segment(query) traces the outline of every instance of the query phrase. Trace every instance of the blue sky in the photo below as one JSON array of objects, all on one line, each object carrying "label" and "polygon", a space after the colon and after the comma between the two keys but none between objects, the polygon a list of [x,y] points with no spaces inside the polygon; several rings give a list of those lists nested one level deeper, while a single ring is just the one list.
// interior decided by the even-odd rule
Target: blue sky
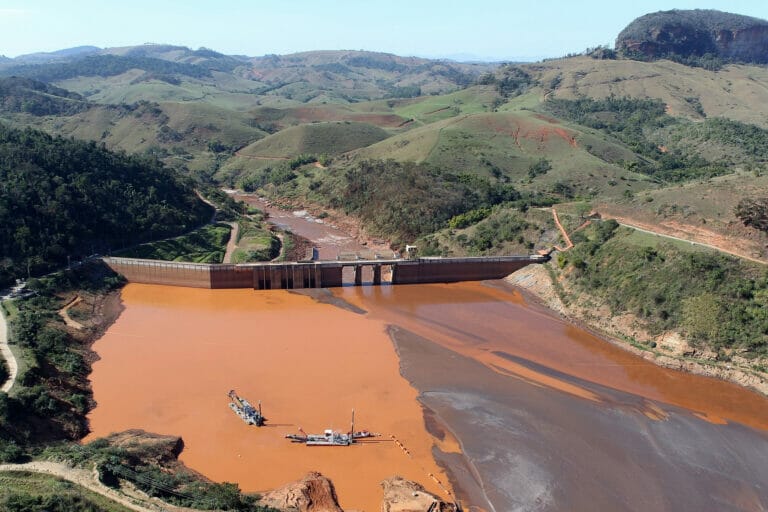
[{"label": "blue sky", "polygon": [[601,44],[612,44],[619,31],[633,19],[645,13],[668,9],[712,8],[768,19],[768,0],[645,0],[630,2],[595,0],[550,0],[546,2],[506,0],[379,0],[374,2],[365,0],[222,0],[218,1],[138,0],[115,1],[107,0],[0,0],[0,55],[12,56],[39,51],[48,51],[82,45],[105,47],[133,45],[149,42],[178,44],[196,48],[203,46],[230,54],[258,55],[324,49],[361,49],[430,57],[474,57],[489,60],[531,60],[559,56]]}]

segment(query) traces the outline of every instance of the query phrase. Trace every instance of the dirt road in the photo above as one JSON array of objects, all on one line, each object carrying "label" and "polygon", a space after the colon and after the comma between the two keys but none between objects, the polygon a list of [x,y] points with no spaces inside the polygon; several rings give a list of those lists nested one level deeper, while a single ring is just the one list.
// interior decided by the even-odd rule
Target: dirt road
[{"label": "dirt road", "polygon": [[765,261],[723,248],[723,247],[695,241],[663,233],[655,230],[649,229],[649,226],[637,224],[620,217],[608,216],[604,216],[603,219],[613,219],[623,226],[629,227],[638,231],[662,237],[687,243],[694,245],[711,249],[757,263],[765,265]]},{"label": "dirt road", "polygon": [[229,224],[232,228],[229,241],[228,241],[225,254],[222,263],[231,263],[233,254],[237,246],[237,242],[239,235],[239,231],[240,227],[238,222],[231,222],[227,224]]},{"label": "dirt road", "polygon": [[3,310],[0,307],[0,352],[4,358],[9,371],[9,379],[1,386],[0,391],[8,393],[14,384],[18,373],[18,365],[16,360],[8,345],[8,333],[7,324]]},{"label": "dirt road", "polygon": [[22,464],[0,464],[0,471],[22,471],[46,474],[58,477],[76,484],[110,499],[132,510],[140,512],[156,512],[160,510],[182,510],[174,507],[156,504],[149,506],[143,506],[136,503],[134,499],[119,491],[110,488],[101,483],[96,479],[94,474],[83,469],[73,468],[61,463],[42,461],[36,461]]}]

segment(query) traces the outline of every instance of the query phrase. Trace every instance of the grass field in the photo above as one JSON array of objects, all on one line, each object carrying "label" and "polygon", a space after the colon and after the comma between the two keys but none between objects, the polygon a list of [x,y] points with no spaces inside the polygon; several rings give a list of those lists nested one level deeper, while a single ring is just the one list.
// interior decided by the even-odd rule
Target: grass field
[{"label": "grass field", "polygon": [[277,257],[281,249],[281,241],[271,232],[262,228],[257,224],[244,220],[240,222],[240,229],[238,235],[237,247],[233,253],[232,258],[232,263],[241,263],[263,261],[269,261]]},{"label": "grass field", "polygon": [[36,473],[22,472],[0,472],[0,510],[12,512],[31,511],[48,511],[52,512],[79,511],[127,512],[131,510],[108,499],[72,483],[53,477]]}]

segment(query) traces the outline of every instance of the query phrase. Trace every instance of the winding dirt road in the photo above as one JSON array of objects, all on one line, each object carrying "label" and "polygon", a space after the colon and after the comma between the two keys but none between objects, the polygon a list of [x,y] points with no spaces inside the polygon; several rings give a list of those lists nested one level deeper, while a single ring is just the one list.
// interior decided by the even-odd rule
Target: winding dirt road
[{"label": "winding dirt road", "polygon": [[6,319],[2,308],[0,308],[0,352],[4,358],[9,371],[9,379],[1,386],[0,391],[8,393],[15,383],[18,372],[18,364],[8,344],[8,332]]},{"label": "winding dirt road", "polygon": [[[106,497],[132,510],[140,512],[155,512],[166,508],[158,505],[149,508],[135,503],[133,499],[118,491],[110,488],[99,482],[92,473],[82,469],[73,468],[61,463],[42,461],[35,461],[22,464],[0,464],[0,471],[17,471],[39,473],[55,476],[76,484],[96,493]],[[167,508],[177,510],[171,506]]]}]

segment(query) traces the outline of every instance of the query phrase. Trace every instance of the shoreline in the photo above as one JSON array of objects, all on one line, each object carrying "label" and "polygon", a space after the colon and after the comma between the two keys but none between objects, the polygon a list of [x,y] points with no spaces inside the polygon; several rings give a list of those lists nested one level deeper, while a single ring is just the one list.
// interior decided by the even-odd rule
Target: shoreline
[{"label": "shoreline", "polygon": [[576,314],[561,301],[548,273],[543,266],[539,269],[528,266],[508,276],[500,282],[499,286],[519,291],[530,303],[538,305],[559,318],[592,334],[602,340],[661,367],[692,374],[727,381],[768,398],[768,377],[754,374],[741,369],[729,368],[727,363],[677,356],[649,348],[641,348],[620,338],[628,336],[620,332],[613,332],[602,326],[594,324]]}]

